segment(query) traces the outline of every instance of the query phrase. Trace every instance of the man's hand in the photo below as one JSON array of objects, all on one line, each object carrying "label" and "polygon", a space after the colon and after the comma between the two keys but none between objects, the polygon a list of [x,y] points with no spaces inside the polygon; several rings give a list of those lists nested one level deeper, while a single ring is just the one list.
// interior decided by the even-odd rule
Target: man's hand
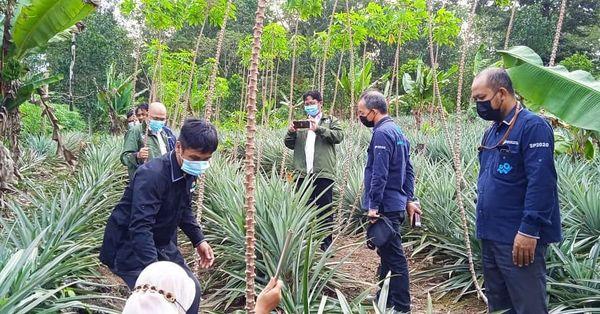
[{"label": "man's hand", "polygon": [[311,117],[309,117],[308,120],[310,123],[310,125],[309,130],[313,131],[313,132],[317,130],[318,126],[317,122],[316,122],[315,118]]},{"label": "man's hand", "polygon": [[214,261],[214,254],[212,249],[208,242],[204,241],[201,244],[196,247],[196,250],[198,254],[200,259],[199,261],[201,268],[205,269],[210,267],[213,265]]},{"label": "man's hand", "polygon": [[518,265],[519,267],[526,266],[534,262],[535,251],[537,243],[537,239],[530,237],[517,233],[517,234],[514,240],[514,244],[512,253],[513,257],[513,261],[514,265]]},{"label": "man's hand", "polygon": [[422,215],[422,211],[421,211],[419,203],[415,202],[408,202],[406,208],[409,219],[410,225],[412,226],[413,224],[413,220],[415,212],[416,213],[420,215]]},{"label": "man's hand", "polygon": [[272,278],[268,284],[260,294],[257,298],[255,308],[255,314],[265,314],[269,313],[278,306],[281,300],[281,292],[283,285],[283,281]]},{"label": "man's hand", "polygon": [[367,214],[368,220],[369,218],[370,223],[375,223],[380,216],[377,209],[369,209]]},{"label": "man's hand", "polygon": [[295,128],[293,123],[291,123],[288,128],[288,132],[293,133],[297,132],[297,129]]},{"label": "man's hand", "polygon": [[144,147],[140,149],[140,150],[137,154],[137,158],[143,160],[144,160],[148,159],[149,155],[149,151],[148,147]]}]

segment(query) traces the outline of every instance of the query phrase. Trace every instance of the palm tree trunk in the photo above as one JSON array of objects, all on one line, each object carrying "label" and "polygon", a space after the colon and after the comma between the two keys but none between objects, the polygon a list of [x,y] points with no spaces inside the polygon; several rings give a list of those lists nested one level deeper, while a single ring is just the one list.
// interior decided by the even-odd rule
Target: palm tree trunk
[{"label": "palm tree trunk", "polygon": [[191,101],[190,101],[194,78],[194,73],[197,59],[199,52],[201,40],[203,36],[203,33],[208,17],[209,8],[207,8],[205,18],[201,27],[201,29],[197,37],[196,42],[195,50],[193,55],[193,59],[191,65],[186,92],[184,98],[184,102],[186,110],[186,115],[193,115],[193,109],[191,105]]},{"label": "palm tree trunk", "polygon": [[158,42],[159,46],[156,60],[153,71],[152,80],[149,99],[150,103],[158,101],[161,98],[157,94],[159,93],[159,89],[161,73],[161,68],[162,46],[162,36],[159,36]]},{"label": "palm tree trunk", "polygon": [[69,67],[69,84],[68,88],[69,98],[69,110],[72,111],[74,110],[74,104],[73,87],[72,89],[73,84],[75,60],[76,60],[76,40],[77,32],[73,32],[72,34],[71,43],[71,61]]},{"label": "palm tree trunk", "polygon": [[[205,112],[204,116],[207,121],[210,121],[213,113],[212,103],[214,94],[219,65],[220,56],[224,39],[225,32],[232,0],[228,0],[225,10],[222,24],[218,36],[217,45],[215,55],[215,60],[209,81],[209,85],[205,99]],[[198,206],[197,213],[197,220],[200,221],[202,216],[203,203],[205,188],[205,177],[203,174],[200,178],[198,195],[197,206]],[[195,64],[194,60],[193,64]],[[193,73],[190,77],[192,77]]]},{"label": "palm tree trunk", "polygon": [[209,82],[208,90],[206,95],[205,112],[205,119],[210,121],[213,111],[212,104],[213,100],[213,96],[215,92],[216,81],[219,67],[220,59],[226,28],[227,23],[229,16],[230,9],[232,4],[232,0],[228,0],[225,10],[223,20],[220,31],[218,35],[218,39],[217,44],[215,55],[215,62],[213,66]]},{"label": "palm tree trunk", "polygon": [[277,107],[278,90],[279,72],[280,63],[280,59],[278,57],[277,62],[275,74],[275,78],[274,95],[274,106]]},{"label": "palm tree trunk", "polygon": [[[399,58],[401,43],[401,38],[402,32],[400,29],[398,36],[397,43],[394,60],[393,73],[394,71],[393,77],[395,80],[395,85],[396,89],[395,98],[396,101],[395,106],[395,115],[399,117],[399,80],[400,82],[399,73]],[[394,87],[393,84],[390,88],[390,94],[392,94],[392,91]],[[392,80],[392,83],[394,83],[394,80]]]},{"label": "palm tree trunk", "polygon": [[133,88],[132,93],[131,106],[135,106],[136,87],[137,81],[137,76],[139,67],[140,51],[140,45],[136,43],[134,54],[134,69],[132,83]]},{"label": "palm tree trunk", "polygon": [[[292,55],[290,81],[290,88],[288,102],[288,122],[291,123],[293,115],[293,111],[295,106],[294,97],[294,89],[295,67],[296,59],[297,43],[296,45],[297,38],[299,21],[299,17],[295,16],[295,29],[294,34],[292,38],[293,41],[292,46]],[[285,166],[288,153],[288,149],[284,149],[282,157],[281,164],[280,174],[282,177],[285,173]]]},{"label": "palm tree trunk", "polygon": [[350,97],[351,101],[350,116],[352,122],[355,118],[355,79],[354,56],[354,48],[352,26],[351,28],[350,11],[349,0],[345,0],[346,9],[347,15],[347,27],[349,36],[350,58],[350,69],[349,73],[350,81]]},{"label": "palm tree trunk", "polygon": [[559,16],[556,28],[555,36],[554,38],[552,50],[549,62],[549,66],[554,66],[559,44],[561,33],[562,26],[566,10],[566,6],[567,0],[562,0],[560,10]]},{"label": "palm tree trunk", "polygon": [[246,264],[246,311],[251,314],[255,313],[255,287],[254,283],[255,275],[255,201],[254,197],[255,183],[255,164],[254,157],[256,125],[256,100],[257,86],[258,66],[261,43],[261,39],[264,23],[266,0],[258,0],[258,6],[256,14],[256,19],[254,28],[251,63],[248,84],[247,110],[248,114],[247,119],[247,123],[245,167],[245,186],[246,188],[244,209],[246,213],[246,250],[245,256]]},{"label": "palm tree trunk", "polygon": [[335,0],[333,5],[332,12],[330,16],[329,24],[327,29],[327,33],[322,63],[320,82],[320,92],[323,98],[324,96],[325,79],[326,71],[327,57],[330,46],[331,36],[331,30],[334,18],[338,3],[338,0]]},{"label": "palm tree trunk", "polygon": [[504,47],[503,47],[505,50],[508,49],[510,35],[514,24],[514,20],[516,12],[516,8],[518,4],[518,0],[513,0],[512,6],[511,9],[511,13],[508,26],[505,37]]},{"label": "palm tree trunk", "polygon": [[341,72],[343,61],[344,53],[342,50],[340,57],[338,65],[337,72],[334,82],[335,85],[333,98],[330,109],[330,115],[334,115],[334,109],[337,97],[338,91],[338,85],[339,87],[338,81],[341,74]]},{"label": "palm tree trunk", "polygon": [[464,240],[466,248],[471,278],[476,289],[478,296],[487,304],[488,301],[479,284],[473,261],[473,255],[470,240],[470,235],[463,197],[462,184],[464,179],[463,175],[460,145],[462,138],[462,111],[461,104],[464,69],[468,47],[468,41],[466,39],[470,32],[472,23],[474,19],[478,1],[474,0],[468,17],[461,48],[461,57],[459,67],[459,75],[456,113],[458,121],[454,131],[455,138],[451,141],[447,118],[443,106],[436,74],[437,68],[437,60],[434,55],[433,40],[433,0],[428,0],[429,30],[429,51],[432,64],[431,67],[433,81],[434,97],[434,104],[436,99],[440,108],[443,125],[445,130],[447,143],[452,146],[453,162],[455,173],[455,184],[457,205],[461,213]]},{"label": "palm tree trunk", "polygon": [[312,89],[316,89],[317,80],[317,76],[320,71],[319,67],[320,65],[319,61],[321,61],[317,58],[315,58],[314,70],[313,74],[312,85]]}]

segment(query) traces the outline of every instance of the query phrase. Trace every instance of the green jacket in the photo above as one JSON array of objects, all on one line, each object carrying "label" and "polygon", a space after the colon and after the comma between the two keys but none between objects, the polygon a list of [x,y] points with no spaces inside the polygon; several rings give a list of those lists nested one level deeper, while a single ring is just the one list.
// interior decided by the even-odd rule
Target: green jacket
[{"label": "green jacket", "polygon": [[[131,178],[139,166],[143,164],[145,160],[138,159],[137,154],[144,145],[144,138],[145,124],[138,124],[127,131],[124,137],[124,141],[123,150],[121,154],[121,161],[128,169],[129,178]],[[148,160],[162,156],[159,146],[158,137],[154,134],[147,132],[148,136],[147,145],[149,149],[149,156]],[[175,147],[176,137],[168,127],[164,126],[160,134],[165,144],[168,152],[172,151]]]},{"label": "green jacket", "polygon": [[[315,132],[316,134],[314,159],[313,168],[313,173],[320,178],[335,180],[336,154],[335,144],[339,144],[343,139],[343,132],[337,119],[332,116],[323,115]],[[288,131],[284,141],[287,148],[294,150],[294,167],[297,174],[302,178],[306,177],[306,169],[305,146],[308,129],[301,129],[295,132]]]}]

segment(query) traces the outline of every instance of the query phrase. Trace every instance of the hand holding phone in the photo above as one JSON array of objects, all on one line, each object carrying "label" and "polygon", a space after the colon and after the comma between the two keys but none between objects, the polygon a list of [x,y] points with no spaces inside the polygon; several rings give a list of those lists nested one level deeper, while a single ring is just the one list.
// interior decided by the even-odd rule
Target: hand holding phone
[{"label": "hand holding phone", "polygon": [[309,120],[296,120],[292,122],[294,127],[294,128],[299,129],[306,129],[310,128],[311,124]]}]

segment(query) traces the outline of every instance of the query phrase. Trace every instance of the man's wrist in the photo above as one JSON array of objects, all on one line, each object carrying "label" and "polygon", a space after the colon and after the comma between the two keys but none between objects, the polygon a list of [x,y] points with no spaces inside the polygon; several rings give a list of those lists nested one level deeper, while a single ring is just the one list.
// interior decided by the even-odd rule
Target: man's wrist
[{"label": "man's wrist", "polygon": [[541,238],[539,236],[535,236],[524,233],[520,231],[518,231],[518,234],[523,236],[526,237],[538,240]]}]

